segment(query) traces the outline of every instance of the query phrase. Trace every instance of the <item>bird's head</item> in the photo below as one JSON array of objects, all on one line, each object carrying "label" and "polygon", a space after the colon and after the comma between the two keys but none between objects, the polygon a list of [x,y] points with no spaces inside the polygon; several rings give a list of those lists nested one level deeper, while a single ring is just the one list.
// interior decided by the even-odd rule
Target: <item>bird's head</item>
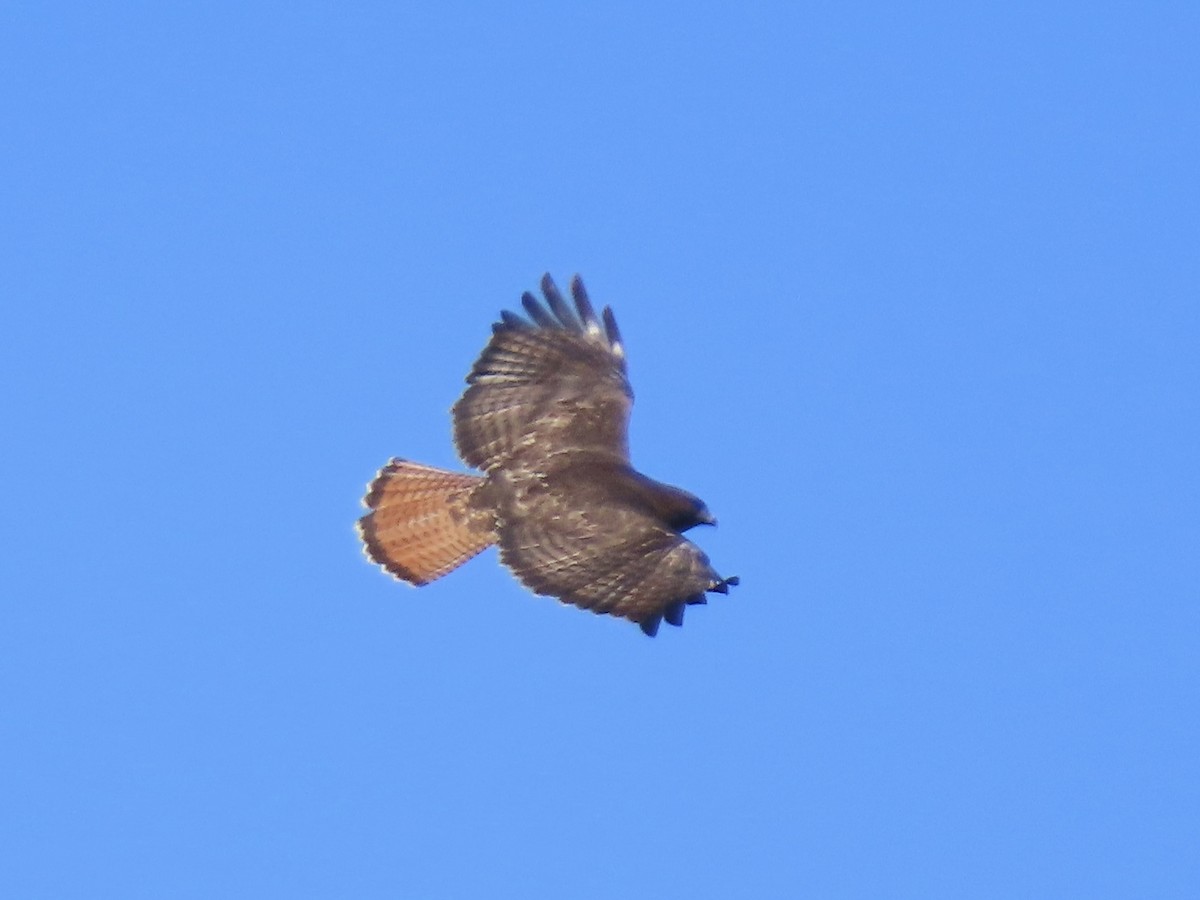
[{"label": "bird's head", "polygon": [[682,532],[698,525],[708,525],[715,526],[717,521],[704,502],[694,495],[679,488],[670,488],[674,496],[669,515],[668,523],[674,530]]},{"label": "bird's head", "polygon": [[711,513],[703,502],[698,501],[698,505],[695,510],[693,517],[693,525],[702,525],[717,526],[717,520]]}]

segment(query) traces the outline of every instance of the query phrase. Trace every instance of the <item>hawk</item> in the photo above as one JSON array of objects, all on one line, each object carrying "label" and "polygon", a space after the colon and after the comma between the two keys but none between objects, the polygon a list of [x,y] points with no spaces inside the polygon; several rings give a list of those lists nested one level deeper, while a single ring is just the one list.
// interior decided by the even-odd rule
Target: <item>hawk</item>
[{"label": "hawk", "polygon": [[663,620],[679,627],[687,605],[706,603],[706,592],[726,593],[739,579],[719,577],[702,551],[682,534],[698,524],[717,524],[704,503],[693,494],[649,478],[631,467],[628,443],[628,423],[633,399],[620,332],[608,306],[598,318],[578,275],[571,281],[572,309],[549,276],[541,278],[544,306],[528,291],[521,298],[527,318],[505,311],[467,378],[468,387],[452,409],[454,440],[460,458],[483,475],[453,472],[393,457],[368,486],[358,530],[366,556],[396,578],[418,587],[443,576],[495,543],[502,561],[529,590],[593,612],[627,618],[652,637]]}]

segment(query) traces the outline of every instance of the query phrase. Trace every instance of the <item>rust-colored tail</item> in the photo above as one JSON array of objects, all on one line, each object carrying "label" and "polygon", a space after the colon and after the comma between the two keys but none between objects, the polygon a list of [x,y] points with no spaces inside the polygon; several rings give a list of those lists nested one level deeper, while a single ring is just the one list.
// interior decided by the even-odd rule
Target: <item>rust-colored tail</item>
[{"label": "rust-colored tail", "polygon": [[472,509],[469,503],[470,493],[482,480],[480,476],[452,472],[399,459],[391,459],[369,485],[362,503],[371,510],[358,521],[358,530],[368,558],[396,577],[417,586],[424,585],[448,573],[495,542],[494,525],[490,514]]}]

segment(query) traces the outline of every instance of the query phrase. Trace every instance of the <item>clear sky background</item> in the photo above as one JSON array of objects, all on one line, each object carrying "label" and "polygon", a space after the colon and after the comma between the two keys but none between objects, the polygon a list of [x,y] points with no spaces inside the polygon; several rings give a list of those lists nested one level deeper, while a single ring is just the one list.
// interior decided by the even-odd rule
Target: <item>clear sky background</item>
[{"label": "clear sky background", "polygon": [[[1196,4],[454,3],[432,4],[8,4],[0,14],[0,454],[0,894],[7,897],[1200,897],[1200,13]],[[488,554],[420,592],[391,581],[362,559],[353,529],[364,485],[392,454],[455,468],[448,411],[494,320],[543,274],[583,273],[595,301],[615,307],[631,355],[634,463],[703,497],[722,523],[695,535],[719,569],[743,584],[649,641],[634,626],[531,596]]]}]

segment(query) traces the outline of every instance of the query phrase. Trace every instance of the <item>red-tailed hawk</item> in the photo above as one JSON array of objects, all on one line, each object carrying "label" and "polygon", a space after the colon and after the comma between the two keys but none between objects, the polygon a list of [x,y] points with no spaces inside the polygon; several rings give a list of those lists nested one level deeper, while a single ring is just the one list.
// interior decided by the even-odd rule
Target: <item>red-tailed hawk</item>
[{"label": "red-tailed hawk", "polygon": [[572,280],[573,312],[547,274],[541,281],[546,307],[527,292],[521,297],[528,319],[506,311],[467,379],[468,387],[452,411],[455,443],[461,459],[484,475],[457,473],[393,458],[370,483],[363,504],[370,510],[357,523],[367,557],[397,578],[419,587],[446,574],[496,542],[502,561],[530,590],[594,612],[628,618],[652,637],[662,620],[681,626],[686,605],[706,603],[706,592],[726,593],[739,579],[719,577],[705,554],[681,534],[697,524],[716,524],[705,505],[695,495],[644,476],[630,465],[627,431],[633,396],[627,377],[625,353],[614,315],[606,306],[598,319],[578,275]]}]

